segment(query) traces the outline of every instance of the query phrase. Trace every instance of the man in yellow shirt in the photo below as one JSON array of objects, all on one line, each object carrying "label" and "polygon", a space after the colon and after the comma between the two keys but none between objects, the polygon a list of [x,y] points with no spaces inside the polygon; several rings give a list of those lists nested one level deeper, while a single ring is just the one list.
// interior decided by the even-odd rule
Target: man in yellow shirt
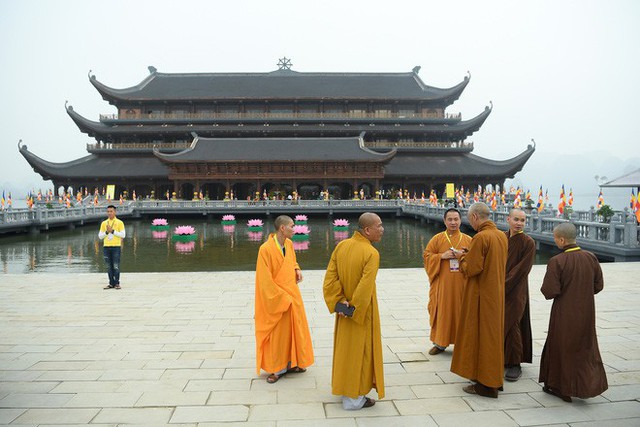
[{"label": "man in yellow shirt", "polygon": [[332,377],[332,394],[342,396],[344,410],[357,410],[373,406],[376,402],[365,395],[373,388],[376,388],[379,400],[384,398],[384,386],[381,332],[375,281],[379,266],[379,254],[372,244],[381,240],[384,230],[380,217],[373,213],[363,213],[359,219],[359,230],[350,238],[339,243],[333,251],[326,273],[323,286],[324,298],[330,313],[337,312],[335,323]]},{"label": "man in yellow shirt", "polygon": [[103,253],[109,279],[109,285],[103,289],[121,289],[120,284],[120,263],[122,240],[126,237],[124,223],[116,217],[116,207],[110,204],[107,208],[107,219],[101,223],[100,229],[98,235],[99,239],[104,241]]}]

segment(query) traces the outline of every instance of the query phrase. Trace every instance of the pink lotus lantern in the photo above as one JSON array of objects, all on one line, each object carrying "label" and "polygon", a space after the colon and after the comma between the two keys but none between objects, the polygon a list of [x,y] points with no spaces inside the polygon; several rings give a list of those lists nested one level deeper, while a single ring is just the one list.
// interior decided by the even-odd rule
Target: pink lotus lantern
[{"label": "pink lotus lantern", "polygon": [[195,249],[196,243],[195,241],[191,241],[187,242],[175,241],[175,246],[176,252],[185,253],[191,253]]},{"label": "pink lotus lantern", "polygon": [[186,242],[193,241],[197,239],[197,235],[195,233],[195,228],[191,226],[177,226],[174,231],[173,239],[179,241]]},{"label": "pink lotus lantern", "polygon": [[223,215],[222,220],[223,221],[221,221],[223,225],[235,225],[236,223],[236,219],[234,215]]},{"label": "pink lotus lantern", "polygon": [[247,224],[247,227],[248,225],[250,231],[262,231],[264,224],[262,220],[260,219],[250,219]]},{"label": "pink lotus lantern", "polygon": [[308,219],[306,215],[296,215],[294,221],[295,224],[302,225],[307,224]]},{"label": "pink lotus lantern", "polygon": [[349,225],[349,224],[348,220],[344,219],[335,219],[333,223],[334,230],[338,230],[343,231],[348,229]]},{"label": "pink lotus lantern", "polygon": [[294,225],[294,235],[292,236],[292,240],[296,241],[307,240],[309,239],[309,235],[310,231],[309,227],[306,225]]},{"label": "pink lotus lantern", "polygon": [[154,230],[169,230],[169,225],[166,219],[164,218],[157,218],[152,221],[151,228]]},{"label": "pink lotus lantern", "polygon": [[310,245],[310,244],[309,240],[304,240],[300,241],[293,241],[293,246],[294,250],[299,251],[304,251],[309,249]]}]

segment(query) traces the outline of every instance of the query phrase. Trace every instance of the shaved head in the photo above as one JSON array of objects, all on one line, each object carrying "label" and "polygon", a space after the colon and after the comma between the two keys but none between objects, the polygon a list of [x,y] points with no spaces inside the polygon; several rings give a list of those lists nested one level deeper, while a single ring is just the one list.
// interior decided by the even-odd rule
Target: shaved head
[{"label": "shaved head", "polygon": [[575,243],[577,235],[577,231],[576,227],[572,223],[566,222],[567,223],[562,223],[555,227],[553,231],[555,237],[563,238],[569,243]]},{"label": "shaved head", "polygon": [[280,215],[275,219],[274,224],[276,231],[280,229],[281,226],[286,225],[287,225],[294,222],[292,218],[286,215]]},{"label": "shaved head", "polygon": [[524,211],[522,209],[518,208],[512,208],[509,212],[509,216],[513,217],[515,213],[522,213],[526,215]]},{"label": "shaved head", "polygon": [[488,206],[484,203],[480,202],[476,202],[471,205],[468,212],[470,214],[476,214],[479,218],[484,220],[488,219],[490,214],[490,210]]},{"label": "shaved head", "polygon": [[364,228],[369,227],[380,221],[380,217],[377,214],[369,212],[364,212],[359,218],[358,222],[358,226],[360,230],[364,230]]}]

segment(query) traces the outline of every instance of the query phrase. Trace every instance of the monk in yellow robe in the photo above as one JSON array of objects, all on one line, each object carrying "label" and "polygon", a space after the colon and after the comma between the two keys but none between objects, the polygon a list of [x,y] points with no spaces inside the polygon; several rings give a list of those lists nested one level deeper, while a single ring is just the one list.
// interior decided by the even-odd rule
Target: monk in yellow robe
[{"label": "monk in yellow robe", "polygon": [[460,321],[456,336],[456,342],[450,371],[477,382],[462,389],[466,392],[492,398],[498,398],[498,389],[503,386],[505,272],[508,250],[508,241],[505,233],[497,229],[496,225],[489,219],[490,211],[485,203],[473,203],[469,209],[467,217],[471,226],[477,231],[467,251],[455,255],[460,261],[460,270],[469,279],[464,290]]},{"label": "monk in yellow robe", "polygon": [[379,399],[384,398],[384,386],[381,332],[375,282],[379,264],[379,253],[371,243],[381,241],[384,230],[380,217],[373,213],[363,213],[359,219],[359,230],[350,238],[339,243],[333,251],[326,273],[323,286],[324,298],[330,313],[336,312],[338,308],[355,309],[349,317],[344,312],[338,312],[335,319],[332,377],[332,394],[342,396],[343,408],[347,410],[354,410],[371,407],[376,402],[365,395],[375,386]]},{"label": "monk in yellow robe", "polygon": [[458,209],[452,208],[445,211],[444,220],[446,231],[436,234],[429,242],[423,254],[424,266],[430,281],[428,309],[430,320],[430,339],[434,346],[429,351],[430,356],[441,353],[451,344],[455,344],[456,331],[460,315],[463,289],[467,281],[466,277],[460,272],[459,262],[454,253],[470,245],[471,237],[460,232],[461,217]]},{"label": "monk in yellow robe", "polygon": [[311,338],[303,302],[298,284],[302,279],[302,274],[297,261],[291,238],[294,233],[294,221],[289,217],[284,215],[276,218],[275,223],[276,232],[271,234],[266,242],[262,244],[259,250],[256,267],[255,305],[256,366],[258,375],[262,369],[269,373],[267,383],[274,383],[287,373],[303,373],[314,361]]}]

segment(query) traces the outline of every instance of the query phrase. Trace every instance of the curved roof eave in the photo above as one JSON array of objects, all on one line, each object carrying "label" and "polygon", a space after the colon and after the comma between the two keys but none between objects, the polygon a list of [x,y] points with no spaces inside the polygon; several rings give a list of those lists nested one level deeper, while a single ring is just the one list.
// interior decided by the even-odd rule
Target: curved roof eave
[{"label": "curved roof eave", "polygon": [[90,120],[84,117],[75,111],[71,105],[67,105],[66,108],[67,113],[82,132],[89,134],[93,134],[95,132],[102,132],[100,133],[110,132],[112,128],[102,123]]},{"label": "curved roof eave", "polygon": [[128,88],[116,89],[108,86],[97,80],[96,75],[89,75],[90,82],[101,95],[103,99],[113,105],[117,103],[116,101],[126,100],[126,94],[137,92],[143,88],[151,81],[155,78],[156,72],[153,72],[139,83]]},{"label": "curved roof eave", "polygon": [[498,174],[511,178],[518,172],[521,171],[525,164],[535,151],[535,145],[528,145],[526,149],[521,153],[512,158],[504,160],[492,160],[470,153],[465,154],[470,158],[478,162],[497,169]]},{"label": "curved roof eave", "polygon": [[32,167],[36,173],[40,174],[45,180],[49,180],[55,177],[61,176],[60,171],[72,167],[80,165],[94,159],[96,156],[91,154],[69,162],[59,163],[50,162],[43,159],[28,150],[27,145],[21,145],[19,151]]}]

